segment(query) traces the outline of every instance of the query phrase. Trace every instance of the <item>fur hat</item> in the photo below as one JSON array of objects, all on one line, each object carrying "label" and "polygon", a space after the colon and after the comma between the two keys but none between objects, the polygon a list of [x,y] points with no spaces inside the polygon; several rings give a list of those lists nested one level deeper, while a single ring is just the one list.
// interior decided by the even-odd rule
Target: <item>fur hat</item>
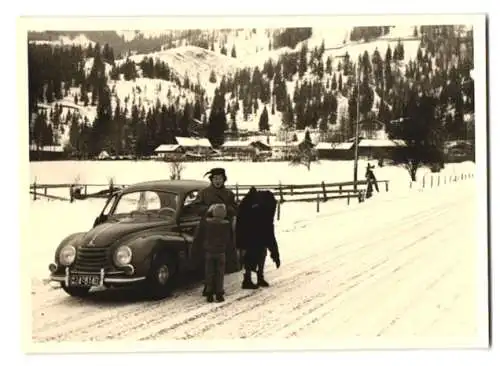
[{"label": "fur hat", "polygon": [[227,179],[226,173],[224,168],[214,168],[204,174],[204,176],[205,176],[209,175],[209,179],[210,179],[215,175],[222,175],[224,179],[224,180],[228,180]]}]

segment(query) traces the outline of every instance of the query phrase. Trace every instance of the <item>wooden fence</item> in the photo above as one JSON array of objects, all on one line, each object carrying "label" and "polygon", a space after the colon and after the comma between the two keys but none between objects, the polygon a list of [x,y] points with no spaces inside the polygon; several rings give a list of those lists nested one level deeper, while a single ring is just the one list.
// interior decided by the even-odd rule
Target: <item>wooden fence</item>
[{"label": "wooden fence", "polygon": [[[355,199],[360,203],[364,201],[367,180],[357,181],[357,189],[354,189],[354,181],[330,183],[322,182],[318,184],[288,184],[266,185],[240,185],[238,184],[226,186],[235,192],[237,201],[244,197],[252,186],[259,190],[269,190],[275,195],[278,201],[277,214],[278,221],[281,213],[281,205],[286,202],[316,202],[316,212],[320,212],[320,202],[326,202],[330,200],[346,199],[347,205],[351,204],[351,199]],[[115,184],[111,185],[99,184],[37,184],[35,181],[30,187],[30,195],[32,195],[34,200],[41,198],[45,198],[72,202],[76,199],[87,198],[107,198],[113,191],[121,189],[128,185]],[[383,190],[385,184],[385,192],[389,191],[389,180],[378,180],[379,189]],[[69,196],[62,196],[60,190],[67,190]],[[59,189],[58,194],[50,194],[49,190]],[[97,192],[89,193],[89,191],[96,188],[103,188]],[[76,187],[81,189],[76,195]]]}]

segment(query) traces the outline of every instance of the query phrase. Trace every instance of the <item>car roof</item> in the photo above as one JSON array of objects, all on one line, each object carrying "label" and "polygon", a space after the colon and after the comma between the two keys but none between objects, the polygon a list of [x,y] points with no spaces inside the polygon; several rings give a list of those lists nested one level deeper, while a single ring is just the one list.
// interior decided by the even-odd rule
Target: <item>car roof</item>
[{"label": "car roof", "polygon": [[201,180],[155,180],[149,181],[142,182],[127,186],[122,190],[122,193],[126,193],[135,191],[140,190],[163,190],[172,191],[180,194],[185,193],[197,189],[202,189],[208,187],[209,182]]}]

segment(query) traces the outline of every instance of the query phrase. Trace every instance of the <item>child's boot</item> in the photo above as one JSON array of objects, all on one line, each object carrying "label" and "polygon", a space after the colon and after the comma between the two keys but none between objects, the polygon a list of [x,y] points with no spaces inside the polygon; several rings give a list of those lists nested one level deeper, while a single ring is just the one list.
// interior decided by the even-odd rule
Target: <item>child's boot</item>
[{"label": "child's boot", "polygon": [[212,303],[214,300],[214,295],[210,293],[211,294],[207,294],[207,302]]},{"label": "child's boot", "polygon": [[225,300],[225,299],[222,293],[218,293],[217,295],[216,293],[216,302],[224,302]]}]

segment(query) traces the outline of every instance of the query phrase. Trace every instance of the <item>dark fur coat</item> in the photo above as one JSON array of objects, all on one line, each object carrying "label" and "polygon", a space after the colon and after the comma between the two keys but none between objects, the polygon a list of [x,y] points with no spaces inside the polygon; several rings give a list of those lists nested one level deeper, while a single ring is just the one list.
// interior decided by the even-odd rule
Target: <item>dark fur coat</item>
[{"label": "dark fur coat", "polygon": [[273,193],[269,191],[257,191],[253,186],[240,203],[237,216],[235,232],[236,232],[236,249],[245,250],[245,255],[243,259],[243,264],[255,271],[260,256],[263,250],[269,250],[272,259],[279,267],[280,259],[278,245],[275,235],[274,220],[277,204],[276,200]]}]

